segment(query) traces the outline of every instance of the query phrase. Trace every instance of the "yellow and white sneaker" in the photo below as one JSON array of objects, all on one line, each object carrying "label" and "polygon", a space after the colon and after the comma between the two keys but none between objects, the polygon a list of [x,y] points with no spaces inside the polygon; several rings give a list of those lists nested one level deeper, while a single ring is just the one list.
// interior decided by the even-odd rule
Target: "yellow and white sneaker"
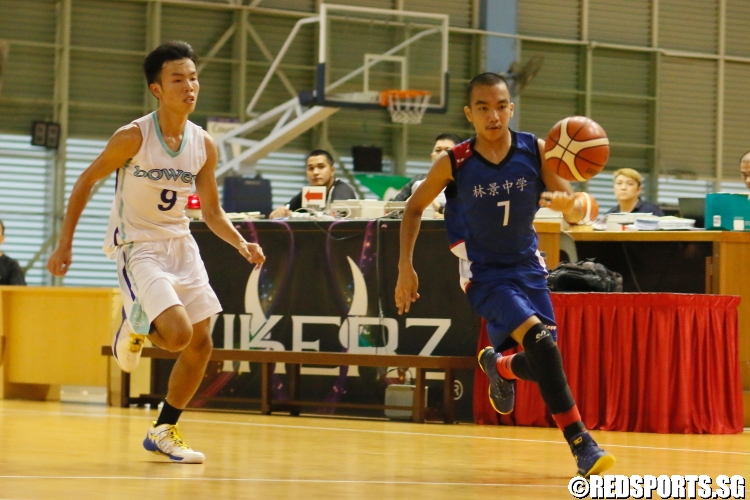
[{"label": "yellow and white sneaker", "polygon": [[203,453],[194,451],[184,443],[177,429],[177,425],[163,424],[156,427],[156,422],[153,422],[142,444],[146,450],[157,454],[166,456],[174,462],[194,464],[200,464],[204,462],[205,457]]},{"label": "yellow and white sneaker", "polygon": [[124,320],[118,330],[113,337],[112,346],[113,355],[123,372],[131,373],[138,365],[140,358],[146,335],[137,334],[131,331],[128,321]]}]

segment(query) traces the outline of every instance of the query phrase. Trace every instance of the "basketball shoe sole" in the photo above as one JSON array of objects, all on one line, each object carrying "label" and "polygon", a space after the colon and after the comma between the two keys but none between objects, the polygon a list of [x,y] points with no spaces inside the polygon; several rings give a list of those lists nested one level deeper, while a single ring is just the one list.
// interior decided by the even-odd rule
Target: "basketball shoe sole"
[{"label": "basketball shoe sole", "polygon": [[127,320],[123,320],[112,341],[112,347],[113,355],[123,372],[130,373],[138,366],[146,336],[135,333],[131,331]]}]

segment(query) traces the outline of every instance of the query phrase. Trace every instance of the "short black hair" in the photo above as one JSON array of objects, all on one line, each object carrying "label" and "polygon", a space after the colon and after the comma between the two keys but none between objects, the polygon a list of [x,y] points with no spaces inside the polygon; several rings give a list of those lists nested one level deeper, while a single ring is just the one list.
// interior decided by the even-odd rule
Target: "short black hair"
[{"label": "short black hair", "polygon": [[188,43],[181,41],[170,41],[161,45],[149,53],[146,57],[143,64],[143,70],[148,84],[155,83],[159,83],[160,75],[164,65],[167,62],[176,60],[189,59],[196,63],[198,58],[196,53]]},{"label": "short black hair", "polygon": [[470,107],[471,105],[471,97],[474,87],[479,86],[492,86],[500,84],[504,84],[506,88],[510,89],[508,82],[504,77],[498,74],[490,72],[485,72],[474,77],[468,84],[466,92],[466,105]]},{"label": "short black hair", "polygon": [[0,236],[4,235],[5,233],[5,226],[3,221],[1,219],[0,222]]},{"label": "short black hair", "polygon": [[330,166],[334,167],[334,161],[332,156],[328,151],[320,149],[318,149],[309,153],[306,158],[306,162],[310,158],[316,156],[325,156]]},{"label": "short black hair", "polygon": [[437,136],[434,141],[435,143],[442,140],[448,140],[452,142],[457,145],[458,144],[462,142],[461,138],[455,134],[451,133],[444,133]]}]

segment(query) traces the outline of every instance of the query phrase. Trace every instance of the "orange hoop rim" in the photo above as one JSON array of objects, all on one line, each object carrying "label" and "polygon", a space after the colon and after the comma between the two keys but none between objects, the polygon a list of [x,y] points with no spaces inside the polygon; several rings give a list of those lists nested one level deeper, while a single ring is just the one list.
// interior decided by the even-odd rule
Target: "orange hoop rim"
[{"label": "orange hoop rim", "polygon": [[380,92],[380,105],[387,108],[389,101],[389,97],[404,99],[408,99],[412,98],[423,97],[431,94],[431,92],[425,90],[405,89],[407,90],[393,89],[388,89]]}]

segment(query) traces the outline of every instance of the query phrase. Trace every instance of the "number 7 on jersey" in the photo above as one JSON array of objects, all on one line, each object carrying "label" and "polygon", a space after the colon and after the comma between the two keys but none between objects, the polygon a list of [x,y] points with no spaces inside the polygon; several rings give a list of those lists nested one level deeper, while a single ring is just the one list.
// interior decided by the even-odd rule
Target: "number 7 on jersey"
[{"label": "number 7 on jersey", "polygon": [[503,207],[504,207],[503,227],[508,225],[509,218],[510,204],[510,200],[506,201],[498,202],[497,205]]}]

